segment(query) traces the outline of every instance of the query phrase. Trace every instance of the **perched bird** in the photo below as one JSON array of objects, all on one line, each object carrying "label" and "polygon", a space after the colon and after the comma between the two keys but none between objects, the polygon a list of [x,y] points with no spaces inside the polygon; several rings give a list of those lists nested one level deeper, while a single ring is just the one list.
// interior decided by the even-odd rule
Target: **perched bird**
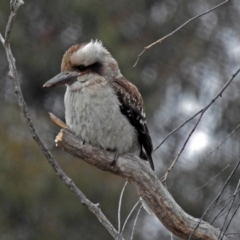
[{"label": "perched bird", "polygon": [[153,149],[151,138],[146,124],[145,115],[143,107],[143,101],[138,89],[123,76],[120,71],[117,62],[103,45],[100,41],[90,41],[92,42],[75,45],[69,48],[63,57],[61,67],[61,73],[57,75],[44,84],[44,87],[52,87],[66,85],[67,87],[64,99],[66,123],[70,130],[82,139],[84,142],[102,149],[116,152],[117,154],[132,153],[137,155],[144,160],[148,160],[152,169],[154,170],[154,166],[151,154]]}]

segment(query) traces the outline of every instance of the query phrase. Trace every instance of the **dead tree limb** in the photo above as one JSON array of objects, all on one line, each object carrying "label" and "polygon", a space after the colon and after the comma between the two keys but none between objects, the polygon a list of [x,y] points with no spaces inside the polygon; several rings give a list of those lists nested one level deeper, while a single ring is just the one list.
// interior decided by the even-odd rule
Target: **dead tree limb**
[{"label": "dead tree limb", "polygon": [[[217,240],[220,234],[219,230],[203,220],[199,223],[199,219],[193,217],[184,212],[182,208],[178,205],[155,174],[145,162],[141,160],[136,156],[130,155],[124,155],[119,157],[115,166],[110,165],[115,154],[97,149],[89,145],[83,145],[81,140],[67,129],[62,129],[55,139],[56,144],[72,155],[102,170],[107,171],[124,178],[136,187],[138,193],[149,206],[165,227],[177,236],[183,239],[189,239],[190,236],[192,240]],[[225,236],[222,236],[224,240],[229,239]],[[196,230],[195,228],[198,223],[199,225]],[[192,236],[191,235],[194,232]]]}]

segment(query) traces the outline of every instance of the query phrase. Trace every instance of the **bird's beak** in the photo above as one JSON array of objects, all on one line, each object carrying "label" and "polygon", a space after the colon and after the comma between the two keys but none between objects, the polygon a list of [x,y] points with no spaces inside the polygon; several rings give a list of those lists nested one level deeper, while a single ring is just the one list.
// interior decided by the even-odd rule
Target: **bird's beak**
[{"label": "bird's beak", "polygon": [[68,83],[76,81],[78,76],[80,75],[79,72],[61,72],[61,73],[57,75],[48,81],[42,86],[45,87],[55,87],[64,85]]}]

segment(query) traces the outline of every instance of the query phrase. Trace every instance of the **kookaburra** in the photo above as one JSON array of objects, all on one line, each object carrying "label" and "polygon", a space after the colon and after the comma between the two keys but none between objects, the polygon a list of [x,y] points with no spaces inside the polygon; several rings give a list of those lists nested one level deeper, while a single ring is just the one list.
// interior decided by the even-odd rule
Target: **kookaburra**
[{"label": "kookaburra", "polygon": [[64,99],[65,107],[65,117],[68,128],[86,143],[102,149],[116,152],[118,154],[132,153],[137,155],[144,160],[148,160],[152,169],[154,170],[154,166],[151,154],[153,149],[151,138],[146,123],[142,97],[137,88],[122,75],[119,69],[117,61],[114,59],[107,49],[103,47],[101,41],[90,41],[92,42],[75,45],[69,48],[63,57],[61,67],[61,73],[57,75],[43,85],[46,87],[52,87],[66,85],[67,87]]}]

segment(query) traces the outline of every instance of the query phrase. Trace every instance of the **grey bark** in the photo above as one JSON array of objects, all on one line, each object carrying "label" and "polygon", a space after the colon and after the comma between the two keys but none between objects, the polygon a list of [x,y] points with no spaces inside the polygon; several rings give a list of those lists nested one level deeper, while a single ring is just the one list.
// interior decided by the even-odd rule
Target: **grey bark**
[{"label": "grey bark", "polygon": [[[119,157],[115,166],[111,166],[111,163],[114,157],[113,153],[108,152],[97,149],[89,145],[83,145],[81,140],[67,129],[62,129],[55,140],[56,144],[72,155],[104,171],[107,171],[124,178],[136,187],[138,193],[148,205],[165,227],[175,235],[183,239],[189,239],[190,235],[192,240],[217,240],[221,232],[203,220],[199,222],[199,219],[195,218],[184,212],[182,208],[177,204],[171,195],[163,185],[156,175],[147,164],[136,156],[130,155],[124,155]],[[222,240],[227,240],[227,236],[223,236]]]}]

